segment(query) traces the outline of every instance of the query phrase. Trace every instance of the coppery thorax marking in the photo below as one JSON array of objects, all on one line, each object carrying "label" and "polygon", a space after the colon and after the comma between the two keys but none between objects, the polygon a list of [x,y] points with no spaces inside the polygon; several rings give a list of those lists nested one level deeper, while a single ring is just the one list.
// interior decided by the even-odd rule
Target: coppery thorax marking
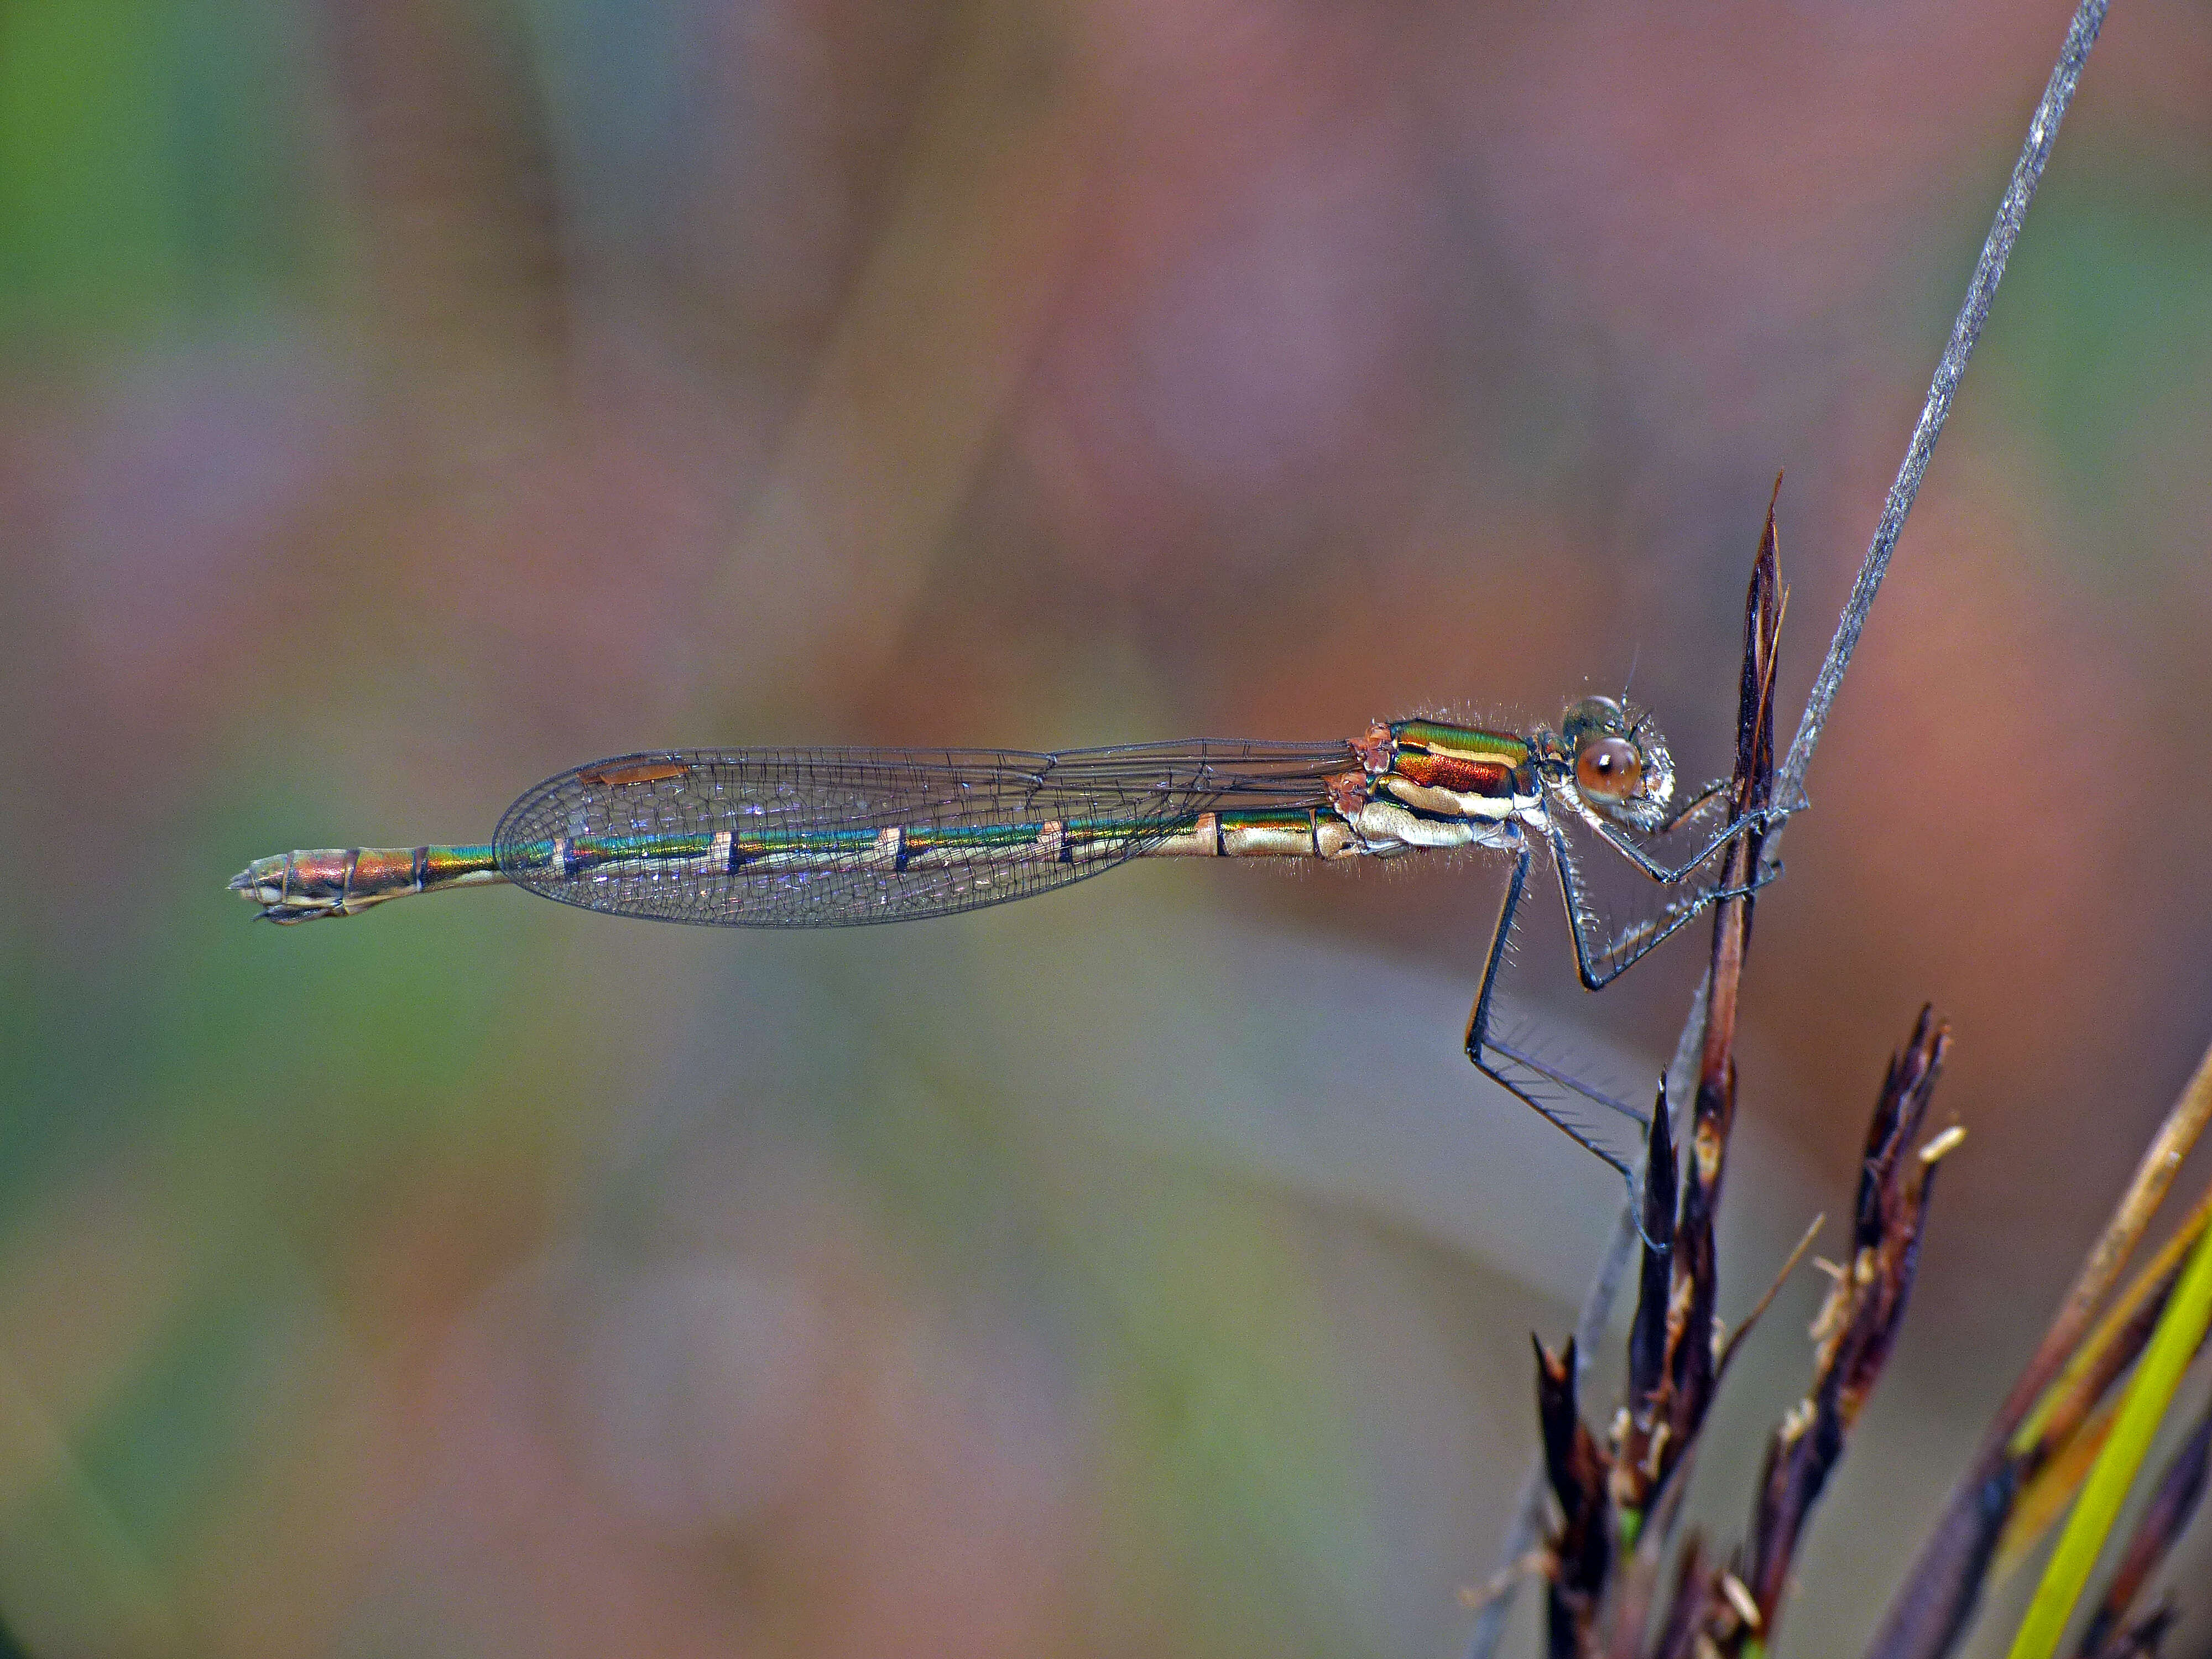
[{"label": "coppery thorax marking", "polygon": [[1405,752],[1397,757],[1393,771],[1423,788],[1442,788],[1462,793],[1505,796],[1513,793],[1514,775],[1511,769],[1504,763],[1432,753]]},{"label": "coppery thorax marking", "polygon": [[1347,820],[1355,818],[1360,810],[1372,797],[1371,776],[1368,770],[1349,770],[1327,779],[1326,787],[1329,805],[1334,811]]},{"label": "coppery thorax marking", "polygon": [[1362,738],[1352,740],[1350,745],[1367,775],[1378,775],[1389,770],[1398,752],[1397,742],[1390,726],[1376,723]]}]

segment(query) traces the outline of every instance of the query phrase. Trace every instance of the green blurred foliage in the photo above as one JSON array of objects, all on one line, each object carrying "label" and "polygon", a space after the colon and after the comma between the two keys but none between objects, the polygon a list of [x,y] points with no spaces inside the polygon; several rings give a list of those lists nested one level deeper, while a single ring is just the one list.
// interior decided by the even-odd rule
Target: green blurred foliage
[{"label": "green blurred foliage", "polygon": [[2039,440],[2033,459],[2059,488],[2083,532],[2063,548],[2070,562],[2148,598],[2203,554],[2202,544],[2175,534],[2178,507],[2201,507],[2212,454],[2212,228],[2201,171],[2150,167],[2080,172],[2057,183],[2038,203],[2035,235],[2021,242],[2002,301],[2008,316],[2038,318],[2043,326],[2005,330],[1984,367],[1994,393],[2008,398],[2015,418]]},{"label": "green blurred foliage", "polygon": [[319,137],[311,118],[313,46],[306,12],[281,0],[235,0],[180,6],[158,0],[84,0],[79,4],[12,8],[0,21],[0,337],[27,331],[59,337],[148,335],[185,321],[239,320],[273,304],[307,298],[327,267]]}]

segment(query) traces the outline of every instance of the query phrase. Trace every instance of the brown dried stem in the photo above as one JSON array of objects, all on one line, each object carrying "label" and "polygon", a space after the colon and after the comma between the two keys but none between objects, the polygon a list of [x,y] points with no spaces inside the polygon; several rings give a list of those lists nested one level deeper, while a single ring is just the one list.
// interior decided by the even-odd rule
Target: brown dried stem
[{"label": "brown dried stem", "polygon": [[[1551,1487],[1563,1519],[1551,1542],[1547,1628],[1555,1655],[1596,1652],[1609,1601],[1615,1633],[1630,1641],[1648,1601],[1646,1571],[1656,1570],[1653,1547],[1668,1528],[1673,1486],[1698,1436],[1717,1384],[1717,1265],[1713,1235],[1735,1105],[1734,1031],[1753,901],[1748,890],[1759,861],[1756,831],[1732,844],[1721,879],[1726,888],[1747,890],[1717,905],[1688,1167],[1678,1188],[1672,1125],[1663,1085],[1652,1119],[1645,1171],[1641,1291],[1631,1341],[1629,1401],[1610,1449],[1599,1447],[1576,1409],[1573,1344],[1559,1357],[1539,1348],[1539,1395]],[[1772,690],[1783,605],[1773,508],[1771,503],[1746,600],[1746,633],[1731,806],[1735,816],[1757,815],[1771,802],[1773,777]],[[1615,1573],[1620,1545],[1633,1552],[1639,1566],[1626,1576]]]}]

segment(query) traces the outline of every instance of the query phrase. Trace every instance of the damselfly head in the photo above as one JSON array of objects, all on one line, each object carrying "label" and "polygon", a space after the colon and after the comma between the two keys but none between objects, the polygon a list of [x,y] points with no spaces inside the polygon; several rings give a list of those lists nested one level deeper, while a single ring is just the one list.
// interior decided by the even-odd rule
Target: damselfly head
[{"label": "damselfly head", "polygon": [[1647,713],[1608,697],[1593,696],[1578,701],[1565,712],[1562,726],[1563,748],[1575,791],[1589,808],[1629,828],[1653,829],[1661,823],[1674,786],[1671,757],[1663,739]]}]

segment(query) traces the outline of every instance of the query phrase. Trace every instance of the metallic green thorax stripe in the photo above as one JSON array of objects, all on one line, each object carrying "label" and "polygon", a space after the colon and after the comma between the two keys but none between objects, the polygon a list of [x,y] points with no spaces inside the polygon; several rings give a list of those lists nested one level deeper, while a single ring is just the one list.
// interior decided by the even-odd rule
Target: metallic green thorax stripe
[{"label": "metallic green thorax stripe", "polygon": [[1440,755],[1495,762],[1516,769],[1527,761],[1529,752],[1528,743],[1511,734],[1425,720],[1397,721],[1389,728],[1394,738],[1401,744],[1419,748]]}]

